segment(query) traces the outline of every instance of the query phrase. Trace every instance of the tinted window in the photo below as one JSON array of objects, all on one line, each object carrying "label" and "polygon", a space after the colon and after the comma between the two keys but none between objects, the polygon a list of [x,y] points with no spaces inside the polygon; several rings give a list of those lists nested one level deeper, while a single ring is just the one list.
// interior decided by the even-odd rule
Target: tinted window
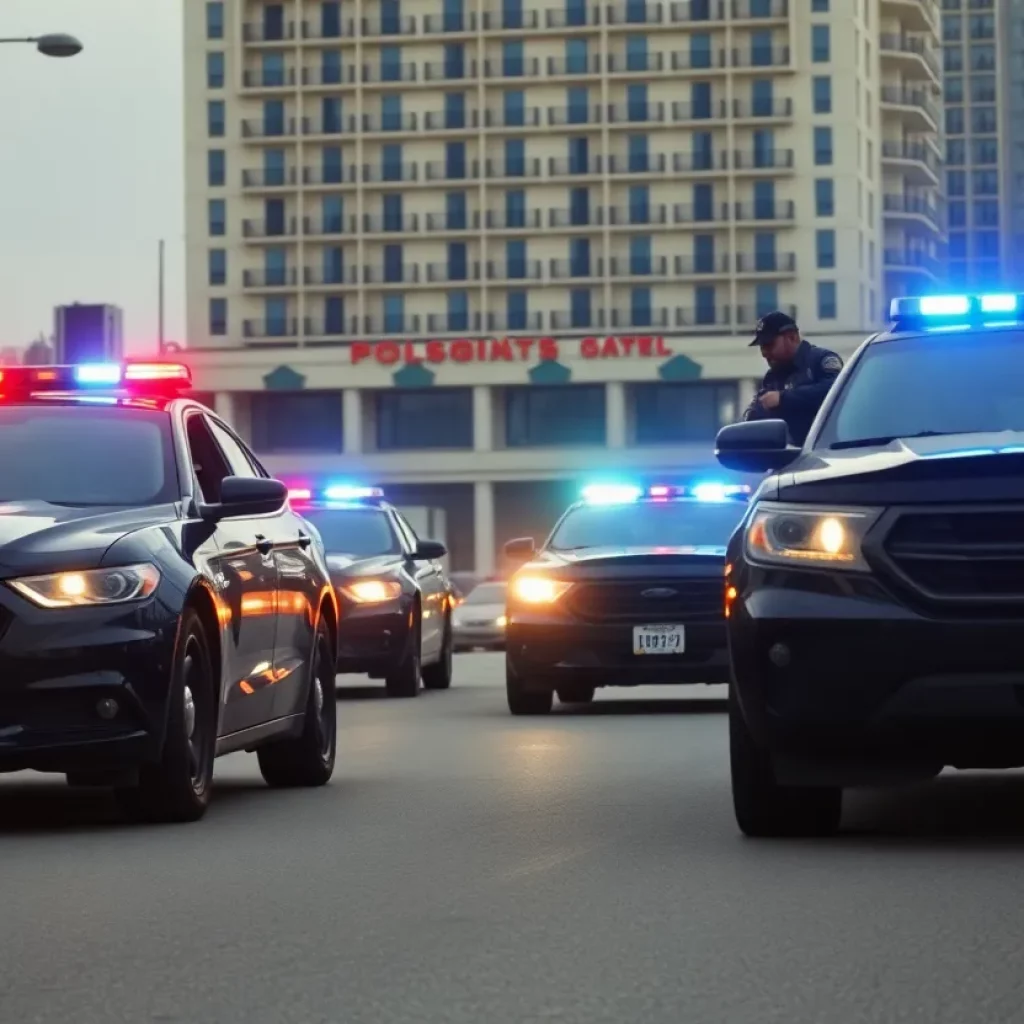
[{"label": "tinted window", "polygon": [[168,417],[165,413],[122,408],[110,409],[75,407],[10,407],[0,407],[0,500],[41,499],[55,504],[81,505],[140,506],[178,499],[179,492]]},{"label": "tinted window", "polygon": [[471,605],[504,604],[506,597],[506,583],[490,583],[482,584],[474,588],[464,603]]},{"label": "tinted window", "polygon": [[340,392],[320,391],[308,391],[299,393],[279,392],[254,393],[251,397],[251,443],[256,452],[342,451],[342,397]]},{"label": "tinted window", "polygon": [[383,450],[410,450],[430,448],[471,448],[473,444],[473,422],[472,391],[468,389],[395,390],[376,393],[377,447]]},{"label": "tinted window", "polygon": [[556,529],[548,546],[555,549],[602,547],[634,547],[653,546],[676,547],[724,547],[747,507],[742,502],[702,503],[687,502],[646,503],[631,505],[581,506],[569,512]]},{"label": "tinted window", "polygon": [[374,509],[320,509],[301,512],[303,516],[320,532],[326,552],[367,557],[376,555],[400,553],[400,545],[393,533],[386,512]]},{"label": "tinted window", "polygon": [[1024,332],[998,331],[983,335],[977,333],[949,334],[945,332],[872,345],[864,352],[826,421],[818,446],[875,437],[904,437],[926,431],[945,433],[1024,431]]},{"label": "tinted window", "polygon": [[586,444],[602,444],[605,440],[605,391],[603,386],[574,385],[570,386],[557,386],[510,388],[505,390],[506,446],[511,447]]}]

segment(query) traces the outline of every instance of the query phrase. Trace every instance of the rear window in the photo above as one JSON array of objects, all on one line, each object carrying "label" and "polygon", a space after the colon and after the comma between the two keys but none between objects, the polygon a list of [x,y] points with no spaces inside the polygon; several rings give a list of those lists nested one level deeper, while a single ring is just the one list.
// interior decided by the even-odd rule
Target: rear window
[{"label": "rear window", "polygon": [[401,547],[385,511],[373,509],[350,508],[346,509],[319,509],[303,510],[302,514],[320,533],[326,551],[333,554],[361,557],[400,553]]},{"label": "rear window", "polygon": [[816,444],[817,448],[875,438],[906,437],[923,433],[958,433],[1024,431],[1024,333],[1015,329],[984,332],[939,332],[871,344],[863,353],[826,420]]},{"label": "rear window", "polygon": [[0,405],[0,501],[43,500],[53,504],[75,506],[141,506],[177,500],[179,492],[169,416],[164,412],[117,407]]},{"label": "rear window", "polygon": [[507,584],[503,583],[488,583],[480,584],[472,590],[465,603],[471,605],[504,604],[506,597]]}]

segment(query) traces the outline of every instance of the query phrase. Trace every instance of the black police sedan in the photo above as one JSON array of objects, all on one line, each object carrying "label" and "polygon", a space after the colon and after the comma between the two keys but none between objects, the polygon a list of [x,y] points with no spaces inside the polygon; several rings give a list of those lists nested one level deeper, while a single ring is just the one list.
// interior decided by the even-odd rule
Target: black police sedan
[{"label": "black police sedan", "polygon": [[72,784],[111,786],[127,810],[149,819],[194,820],[208,807],[215,756],[238,750],[256,751],[263,777],[273,786],[320,786],[333,775],[336,743],[334,680],[338,609],[322,550],[287,504],[287,486],[269,476],[231,428],[202,406],[179,395],[190,386],[188,368],[170,363],[0,368],[0,756],[0,771],[34,770],[65,773]]},{"label": "black police sedan", "polygon": [[723,683],[729,679],[723,604],[725,545],[744,512],[749,487],[709,482],[688,487],[595,485],[585,489],[583,500],[568,507],[539,552],[531,537],[510,541],[504,549],[511,560],[529,559],[509,580],[506,619],[506,683],[508,708],[515,715],[549,713],[555,692],[563,703],[589,703],[597,687],[692,683]]},{"label": "black police sedan", "polygon": [[893,302],[891,328],[863,343],[833,388],[802,450],[788,447],[782,422],[745,423],[723,428],[717,439],[719,460],[733,469],[769,471],[728,551],[728,627],[734,674],[730,697],[731,772],[735,811],[740,828],[749,835],[826,834],[840,827],[843,788],[930,779],[945,767],[976,769],[1024,766],[1024,664],[1020,632],[1024,609],[1024,296],[930,296]]},{"label": "black police sedan", "polygon": [[422,686],[435,691],[451,687],[453,646],[452,623],[453,592],[440,561],[448,553],[443,543],[419,538],[400,511],[385,501],[381,489],[336,484],[320,489],[291,487],[292,503],[322,539],[341,611],[338,671],[342,673],[365,673],[376,679],[383,678],[389,697],[415,697]]}]

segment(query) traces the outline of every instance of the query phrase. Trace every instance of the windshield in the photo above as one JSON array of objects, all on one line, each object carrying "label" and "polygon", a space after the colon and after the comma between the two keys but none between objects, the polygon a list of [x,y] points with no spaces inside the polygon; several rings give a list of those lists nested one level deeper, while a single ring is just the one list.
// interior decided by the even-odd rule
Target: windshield
[{"label": "windshield", "polygon": [[488,583],[482,584],[473,589],[464,603],[470,605],[490,605],[505,604],[507,584],[502,583]]},{"label": "windshield", "polygon": [[164,412],[117,407],[0,405],[0,500],[42,500],[53,504],[73,506],[142,506],[177,500],[179,491],[172,444],[169,416]]},{"label": "windshield", "polygon": [[860,440],[875,439],[884,444],[887,439],[927,434],[1017,431],[1024,430],[1024,333],[1016,331],[939,333],[872,344],[863,352],[816,442],[816,447],[847,446]]},{"label": "windshield", "polygon": [[352,508],[348,509],[323,509],[304,511],[303,516],[320,532],[327,553],[351,555],[361,557],[400,553],[400,545],[392,529],[386,512],[375,509]]},{"label": "windshield", "polygon": [[553,550],[598,547],[645,547],[654,546],[677,547],[724,547],[745,512],[746,504],[741,502],[701,503],[686,501],[663,502],[646,502],[630,505],[580,506],[570,511],[555,530],[548,547]]}]

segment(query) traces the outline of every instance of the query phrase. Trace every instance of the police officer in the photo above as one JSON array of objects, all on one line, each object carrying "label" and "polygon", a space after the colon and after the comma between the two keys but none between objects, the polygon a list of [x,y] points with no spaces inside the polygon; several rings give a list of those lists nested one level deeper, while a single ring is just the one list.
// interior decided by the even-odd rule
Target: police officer
[{"label": "police officer", "polygon": [[781,419],[786,422],[792,442],[803,446],[815,416],[843,366],[841,358],[835,353],[802,340],[796,320],[784,312],[776,311],[768,314],[758,321],[751,347],[758,347],[770,368],[763,378],[762,386],[743,416],[743,420]]}]

